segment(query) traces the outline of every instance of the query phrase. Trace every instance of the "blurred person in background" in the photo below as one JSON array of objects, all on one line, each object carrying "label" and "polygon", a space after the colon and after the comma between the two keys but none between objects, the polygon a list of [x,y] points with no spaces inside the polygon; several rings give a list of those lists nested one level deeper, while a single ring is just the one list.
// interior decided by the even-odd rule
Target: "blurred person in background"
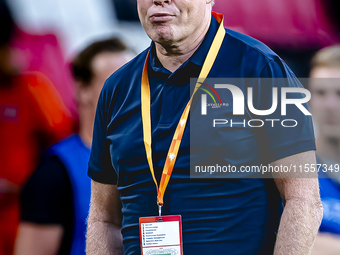
[{"label": "blurred person in background", "polygon": [[[47,77],[53,84],[62,99],[65,106],[70,112],[75,120],[74,130],[77,130],[77,121],[78,117],[75,110],[74,89],[72,82],[72,76],[69,69],[67,68],[63,53],[62,47],[65,43],[64,37],[60,36],[60,31],[46,22],[41,22],[43,29],[40,31],[30,26],[23,26],[22,21],[19,20],[28,13],[22,14],[20,10],[24,10],[30,12],[22,1],[18,0],[11,1],[7,0],[8,6],[14,19],[15,23],[13,34],[9,45],[11,49],[11,56],[10,61],[20,72],[37,71],[47,76]],[[32,1],[36,4],[41,6],[41,9],[36,11],[36,15],[40,15],[41,13],[45,13],[43,5],[37,1]],[[49,4],[56,4],[57,1],[49,1]]]},{"label": "blurred person in background", "polygon": [[95,42],[82,51],[73,61],[72,70],[75,81],[76,96],[79,106],[80,125],[79,134],[74,134],[70,137],[54,145],[47,150],[40,164],[22,191],[22,219],[16,244],[15,254],[19,255],[32,254],[38,255],[71,254],[85,254],[85,236],[86,226],[85,222],[88,214],[91,187],[90,180],[86,175],[90,151],[96,107],[100,92],[105,81],[113,72],[133,57],[131,53],[121,40],[114,38],[103,41]]},{"label": "blurred person in background", "polygon": [[14,242],[19,222],[19,192],[21,188],[35,168],[39,160],[40,152],[70,134],[72,127],[72,121],[69,112],[64,105],[53,85],[45,76],[37,72],[25,73],[20,73],[11,63],[11,51],[9,46],[14,26],[12,16],[4,0],[0,0],[0,113],[0,159],[1,163],[0,174],[0,255],[9,255],[13,253]]},{"label": "blurred person in background", "polygon": [[[51,81],[61,97],[66,107],[71,113],[75,120],[79,118],[76,113],[76,103],[74,99],[74,87],[72,83],[72,76],[69,69],[67,68],[66,63],[59,41],[54,31],[50,31],[47,33],[37,35],[35,31],[25,32],[18,27],[16,27],[10,46],[13,53],[11,60],[20,71],[37,71],[47,76],[50,81]],[[78,123],[75,121],[75,130]]]},{"label": "blurred person in background", "polygon": [[317,129],[317,154],[319,158],[319,163],[327,164],[328,172],[319,171],[320,193],[324,210],[323,219],[320,228],[320,232],[326,232],[330,234],[321,233],[317,238],[315,248],[313,254],[321,254],[325,255],[332,254],[340,254],[340,174],[339,170],[340,158],[340,45],[334,45],[321,50],[312,58],[310,78],[312,78],[309,83],[310,89],[312,95],[310,103],[312,112]]}]

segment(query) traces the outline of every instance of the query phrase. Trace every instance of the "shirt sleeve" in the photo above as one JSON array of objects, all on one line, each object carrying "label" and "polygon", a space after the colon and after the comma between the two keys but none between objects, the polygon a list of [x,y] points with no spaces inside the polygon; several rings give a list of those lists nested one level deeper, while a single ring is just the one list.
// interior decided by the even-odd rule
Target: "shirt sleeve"
[{"label": "shirt sleeve", "polygon": [[117,175],[112,165],[110,153],[110,142],[107,138],[107,130],[108,116],[109,100],[106,98],[111,98],[106,91],[104,84],[104,88],[102,91],[98,102],[95,119],[91,152],[89,163],[88,176],[95,181],[106,184],[117,184]]},{"label": "shirt sleeve", "polygon": [[73,216],[73,208],[71,183],[66,169],[64,165],[57,156],[53,156],[41,161],[41,162],[22,190],[21,198],[22,210],[22,220],[42,224],[59,224],[64,226],[68,224],[72,224]]},{"label": "shirt sleeve", "polygon": [[[286,115],[282,111],[281,93],[283,88],[303,88],[300,82],[286,64],[279,58],[269,62],[262,71],[260,77],[253,90],[254,91],[253,100],[254,107],[259,110],[267,110],[271,108],[273,103],[273,88],[277,88],[277,108],[272,114],[261,116],[253,116],[254,119],[260,119],[266,124],[260,129],[259,134],[260,157],[262,162],[269,163],[285,157],[306,151],[315,150],[315,140],[312,119],[311,115],[306,115],[306,112],[310,112],[307,102],[302,104],[306,111],[305,113],[294,104],[287,104],[286,109]],[[304,93],[287,93],[287,98],[292,99],[299,99],[307,97]]]}]

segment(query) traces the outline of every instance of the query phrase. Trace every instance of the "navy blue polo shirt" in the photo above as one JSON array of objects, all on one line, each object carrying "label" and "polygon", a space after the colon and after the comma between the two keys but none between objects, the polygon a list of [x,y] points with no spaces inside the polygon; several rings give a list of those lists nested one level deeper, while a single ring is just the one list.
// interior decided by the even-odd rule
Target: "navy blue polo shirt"
[{"label": "navy blue polo shirt", "polygon": [[[182,215],[183,229],[184,254],[272,254],[282,209],[279,193],[272,179],[190,179],[189,165],[190,161],[190,120],[187,125],[173,173],[164,197],[164,215]],[[88,174],[92,179],[98,182],[117,185],[121,197],[123,218],[122,231],[125,254],[140,254],[139,228],[138,223],[140,217],[157,215],[156,190],[148,165],[143,140],[141,109],[141,76],[148,49],[117,71],[106,81],[99,100],[95,122],[92,148]],[[153,160],[157,179],[159,181],[171,140],[180,117],[190,97],[190,78],[198,76],[218,27],[217,21],[213,18],[205,39],[192,57],[173,73],[165,69],[157,59],[154,43],[150,47],[151,56],[148,68],[151,94],[151,108]],[[261,78],[271,77],[294,78],[294,74],[278,56],[262,43],[242,34],[226,29],[226,35],[219,53],[208,77],[239,77],[258,78],[261,85]],[[271,154],[271,161],[301,152],[315,149],[313,132],[310,118],[297,114],[296,118],[302,125],[297,134],[283,130],[267,131],[268,150]],[[250,162],[260,155],[261,146],[252,139],[245,139],[249,136],[240,129],[230,129],[224,134],[228,142],[227,146],[233,149],[229,158],[241,158],[244,148],[252,148],[247,151]],[[257,100],[257,108],[266,107],[266,95]],[[200,110],[200,104],[195,104],[192,111]],[[212,123],[202,122],[201,130]],[[213,150],[214,143],[204,145]],[[257,88],[258,98],[261,94],[261,88]]]}]

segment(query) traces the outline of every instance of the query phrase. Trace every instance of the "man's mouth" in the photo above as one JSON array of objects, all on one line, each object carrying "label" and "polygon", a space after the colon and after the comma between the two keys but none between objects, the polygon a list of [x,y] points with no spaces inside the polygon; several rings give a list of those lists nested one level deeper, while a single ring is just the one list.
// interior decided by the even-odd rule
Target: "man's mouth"
[{"label": "man's mouth", "polygon": [[150,20],[153,22],[165,22],[170,20],[175,16],[168,13],[156,13],[150,16]]}]

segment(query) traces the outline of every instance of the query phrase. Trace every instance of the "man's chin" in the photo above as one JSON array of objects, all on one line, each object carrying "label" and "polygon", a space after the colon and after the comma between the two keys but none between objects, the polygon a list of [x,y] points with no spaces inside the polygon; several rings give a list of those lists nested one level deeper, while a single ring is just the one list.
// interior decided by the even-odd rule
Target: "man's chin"
[{"label": "man's chin", "polygon": [[158,43],[161,44],[171,45],[172,44],[176,41],[172,31],[167,27],[162,28],[160,27],[150,36],[149,36],[153,41]]},{"label": "man's chin", "polygon": [[168,37],[162,36],[163,37],[158,37],[157,40],[153,40],[156,42],[160,44],[165,46],[165,45],[169,46],[173,44],[175,42],[172,37]]},{"label": "man's chin", "polygon": [[340,140],[340,128],[339,126],[335,127],[329,127],[329,126],[324,128],[323,133],[326,134],[326,137],[331,140]]}]

